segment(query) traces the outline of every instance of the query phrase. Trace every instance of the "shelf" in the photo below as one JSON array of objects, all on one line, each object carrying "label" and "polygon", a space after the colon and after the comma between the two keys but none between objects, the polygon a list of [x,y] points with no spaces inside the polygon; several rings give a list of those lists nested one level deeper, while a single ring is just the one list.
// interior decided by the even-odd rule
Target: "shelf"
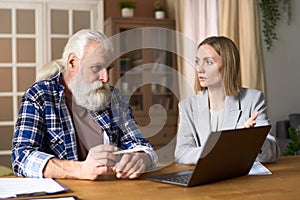
[{"label": "shelf", "polygon": [[[142,127],[148,125],[149,121],[149,111],[157,120],[161,117],[164,112],[167,116],[167,120],[161,131],[149,139],[150,143],[156,148],[163,146],[167,142],[176,135],[178,108],[177,109],[178,100],[170,88],[179,90],[177,80],[174,70],[177,70],[177,55],[171,52],[166,49],[145,48],[143,47],[156,42],[166,47],[170,44],[176,44],[176,38],[170,37],[163,32],[157,34],[149,35],[140,28],[147,28],[154,27],[175,30],[175,20],[166,19],[162,20],[134,18],[121,18],[115,17],[105,20],[104,30],[107,36],[112,36],[119,34],[115,42],[114,47],[115,51],[120,55],[114,62],[114,67],[110,74],[111,84],[119,88],[131,107],[137,124]],[[157,125],[155,122],[152,128],[159,126],[162,121],[158,120]],[[170,131],[166,134],[166,130]],[[135,29],[134,32],[130,30]]]}]

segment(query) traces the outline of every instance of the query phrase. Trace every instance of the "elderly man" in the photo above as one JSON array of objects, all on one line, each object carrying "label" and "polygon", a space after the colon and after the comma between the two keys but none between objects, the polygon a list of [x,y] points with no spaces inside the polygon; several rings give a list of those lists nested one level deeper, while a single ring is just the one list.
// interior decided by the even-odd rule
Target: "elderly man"
[{"label": "elderly man", "polygon": [[[143,138],[134,120],[129,106],[116,89],[108,84],[112,49],[111,45],[105,36],[99,32],[88,30],[82,30],[71,36],[65,47],[61,62],[62,66],[55,75],[32,85],[23,96],[12,142],[12,164],[15,175],[30,177],[40,177],[86,179],[93,180],[105,173],[115,171],[117,178],[135,178],[156,164],[157,156],[150,144]],[[120,149],[143,149],[139,152],[120,154],[114,153]]]}]

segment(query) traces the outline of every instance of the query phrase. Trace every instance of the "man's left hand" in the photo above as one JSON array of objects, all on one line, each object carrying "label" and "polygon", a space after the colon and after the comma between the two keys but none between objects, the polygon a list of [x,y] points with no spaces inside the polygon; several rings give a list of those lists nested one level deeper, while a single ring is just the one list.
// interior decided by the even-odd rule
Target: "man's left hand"
[{"label": "man's left hand", "polygon": [[119,178],[126,178],[133,179],[138,177],[148,169],[146,168],[149,168],[151,164],[151,160],[149,156],[145,153],[125,153],[127,154],[123,154],[120,160],[113,168],[113,169],[116,173],[116,177]]}]

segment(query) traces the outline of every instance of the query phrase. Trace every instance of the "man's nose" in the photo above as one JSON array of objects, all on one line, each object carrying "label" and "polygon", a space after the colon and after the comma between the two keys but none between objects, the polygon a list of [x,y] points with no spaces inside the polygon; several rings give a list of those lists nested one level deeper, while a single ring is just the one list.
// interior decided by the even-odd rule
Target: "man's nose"
[{"label": "man's nose", "polygon": [[109,70],[105,68],[101,70],[100,69],[99,76],[99,81],[106,83],[109,81]]}]

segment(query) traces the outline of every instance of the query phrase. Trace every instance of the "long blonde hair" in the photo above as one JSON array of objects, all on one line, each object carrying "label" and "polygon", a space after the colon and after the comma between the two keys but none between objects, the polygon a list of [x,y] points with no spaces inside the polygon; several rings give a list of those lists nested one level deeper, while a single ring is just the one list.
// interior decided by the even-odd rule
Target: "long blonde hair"
[{"label": "long blonde hair", "polygon": [[[207,38],[200,43],[197,48],[198,49],[203,45],[207,44],[208,45],[212,47],[222,58],[223,65],[222,66],[220,71],[222,78],[225,90],[225,94],[228,96],[234,96],[238,95],[240,86],[240,57],[238,49],[235,44],[232,40],[226,37],[222,36],[213,36]],[[207,89],[200,86],[200,91]]]}]

